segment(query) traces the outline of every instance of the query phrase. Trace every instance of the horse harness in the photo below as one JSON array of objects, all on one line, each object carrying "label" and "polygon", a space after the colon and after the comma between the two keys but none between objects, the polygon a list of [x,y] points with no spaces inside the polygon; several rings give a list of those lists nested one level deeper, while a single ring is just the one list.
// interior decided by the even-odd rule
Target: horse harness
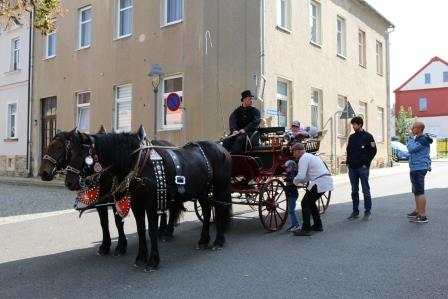
[{"label": "horse harness", "polygon": [[[164,146],[157,146],[150,144],[141,147],[136,151],[139,151],[139,157],[132,175],[136,181],[140,182],[140,184],[145,185],[145,178],[140,177],[148,159],[148,155],[152,163],[155,176],[155,184],[157,200],[157,211],[159,214],[164,213],[167,209],[167,190],[166,174],[162,156],[155,150],[157,148],[165,150],[171,159],[174,165],[175,173],[174,182],[176,186],[177,194],[184,194],[186,191],[185,187],[186,181],[180,161],[178,156],[173,149],[177,149],[180,147]],[[210,164],[201,146],[197,143],[187,143],[187,145],[191,144],[199,148],[202,158],[207,169],[207,179],[208,189],[210,189],[210,184],[213,175]],[[171,197],[172,203],[175,199],[176,192],[172,192]]]}]

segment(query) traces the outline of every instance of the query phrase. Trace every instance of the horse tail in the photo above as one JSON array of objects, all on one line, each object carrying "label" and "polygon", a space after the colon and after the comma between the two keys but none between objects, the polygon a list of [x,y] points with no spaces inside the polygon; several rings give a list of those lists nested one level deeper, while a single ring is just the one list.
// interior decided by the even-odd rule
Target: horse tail
[{"label": "horse tail", "polygon": [[170,213],[170,219],[172,216],[173,224],[175,224],[175,225],[179,223],[181,215],[186,211],[186,209],[183,202],[175,201],[170,205],[169,211]]}]

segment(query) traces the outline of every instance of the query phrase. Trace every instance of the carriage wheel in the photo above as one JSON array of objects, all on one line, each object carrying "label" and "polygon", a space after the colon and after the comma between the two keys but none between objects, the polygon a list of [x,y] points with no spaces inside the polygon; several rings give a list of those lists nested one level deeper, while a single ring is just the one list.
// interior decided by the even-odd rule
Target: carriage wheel
[{"label": "carriage wheel", "polygon": [[273,179],[266,182],[263,186],[260,192],[259,199],[259,214],[260,220],[263,226],[269,231],[277,231],[281,229],[285,223],[287,219],[288,215],[287,210],[287,201],[284,195],[284,183],[278,179]]},{"label": "carriage wheel", "polygon": [[328,208],[331,196],[331,191],[327,191],[329,192],[325,192],[317,201],[317,206],[320,214],[324,214]]},{"label": "carriage wheel", "polygon": [[[204,220],[202,209],[202,207],[200,203],[199,204],[199,200],[195,200],[194,202],[194,206],[195,212],[198,218],[202,223]],[[211,214],[210,223],[214,223],[215,214],[215,210],[213,206],[211,212]]]}]

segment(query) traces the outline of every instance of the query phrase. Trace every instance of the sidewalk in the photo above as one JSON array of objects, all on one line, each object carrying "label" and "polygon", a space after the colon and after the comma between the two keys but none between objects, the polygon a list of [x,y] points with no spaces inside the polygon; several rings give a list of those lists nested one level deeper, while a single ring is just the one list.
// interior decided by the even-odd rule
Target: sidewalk
[{"label": "sidewalk", "polygon": [[52,181],[47,182],[40,179],[40,177],[20,177],[4,176],[0,176],[0,184],[9,184],[25,186],[51,187],[56,188],[65,188],[64,184],[64,180],[62,178],[58,178]]}]

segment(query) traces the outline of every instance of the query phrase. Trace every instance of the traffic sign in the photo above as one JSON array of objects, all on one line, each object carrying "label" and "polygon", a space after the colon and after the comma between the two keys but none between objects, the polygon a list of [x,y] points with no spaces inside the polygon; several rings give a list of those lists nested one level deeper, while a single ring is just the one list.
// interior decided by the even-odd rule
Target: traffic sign
[{"label": "traffic sign", "polygon": [[176,93],[171,93],[167,96],[166,101],[166,105],[169,110],[174,112],[178,110],[181,104],[182,100],[180,96]]},{"label": "traffic sign", "polygon": [[349,101],[348,100],[341,114],[340,119],[348,119],[352,118],[356,115]]}]

